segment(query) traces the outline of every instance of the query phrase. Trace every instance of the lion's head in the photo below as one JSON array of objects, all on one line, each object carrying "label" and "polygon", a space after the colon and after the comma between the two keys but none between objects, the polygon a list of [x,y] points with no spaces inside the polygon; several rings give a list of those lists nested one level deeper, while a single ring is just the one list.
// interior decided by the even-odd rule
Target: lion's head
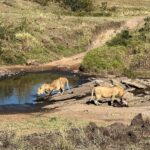
[{"label": "lion's head", "polygon": [[51,89],[49,85],[50,84],[43,84],[42,86],[38,88],[37,93],[37,95],[41,95],[46,93],[47,91]]}]

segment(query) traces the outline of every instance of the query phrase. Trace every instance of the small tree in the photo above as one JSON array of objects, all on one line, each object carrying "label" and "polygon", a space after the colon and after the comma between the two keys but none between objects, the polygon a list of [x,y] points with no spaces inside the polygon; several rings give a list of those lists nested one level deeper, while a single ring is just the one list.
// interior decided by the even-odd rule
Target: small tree
[{"label": "small tree", "polygon": [[104,11],[108,10],[107,9],[107,2],[102,2],[101,5],[101,9]]},{"label": "small tree", "polygon": [[144,27],[139,30],[140,34],[140,38],[145,41],[148,42],[150,42],[150,17],[148,17],[144,19],[145,22]]}]

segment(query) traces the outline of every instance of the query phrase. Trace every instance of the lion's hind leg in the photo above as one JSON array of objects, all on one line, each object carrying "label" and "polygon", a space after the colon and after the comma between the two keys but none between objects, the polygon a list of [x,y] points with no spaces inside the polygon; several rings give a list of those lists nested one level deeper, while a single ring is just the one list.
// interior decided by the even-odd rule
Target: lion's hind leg
[{"label": "lion's hind leg", "polygon": [[95,105],[98,105],[96,106],[100,105],[102,104],[97,100],[99,100],[101,99],[101,96],[99,96],[95,95],[95,99],[93,100]]}]

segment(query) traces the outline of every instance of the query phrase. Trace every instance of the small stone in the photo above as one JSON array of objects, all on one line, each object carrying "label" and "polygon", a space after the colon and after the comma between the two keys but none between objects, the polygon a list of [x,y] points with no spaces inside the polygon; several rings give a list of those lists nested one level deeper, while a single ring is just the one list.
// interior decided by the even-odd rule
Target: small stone
[{"label": "small stone", "polygon": [[2,141],[0,141],[0,147],[4,147],[2,146],[4,145]]},{"label": "small stone", "polygon": [[129,126],[141,126],[141,128],[144,124],[144,121],[141,113],[139,113],[139,114],[135,116],[131,122],[131,125]]}]

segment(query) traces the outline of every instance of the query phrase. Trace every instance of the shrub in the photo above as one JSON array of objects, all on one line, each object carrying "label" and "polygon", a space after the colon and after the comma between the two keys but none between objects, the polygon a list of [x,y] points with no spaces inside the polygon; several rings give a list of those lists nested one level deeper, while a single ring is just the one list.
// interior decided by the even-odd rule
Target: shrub
[{"label": "shrub", "polygon": [[129,45],[131,37],[132,37],[129,32],[128,30],[126,30],[122,31],[122,32],[117,34],[111,41],[107,42],[107,45],[111,46],[115,46],[118,45],[125,46]]},{"label": "shrub", "polygon": [[3,62],[5,64],[19,64],[24,62],[25,61],[25,57],[23,53],[19,51],[14,50],[12,46],[10,44],[8,47],[2,48],[1,52],[0,50],[1,56],[0,55],[1,62]]},{"label": "shrub", "polygon": [[87,54],[83,61],[82,66],[84,66],[84,69],[88,71],[97,72],[117,73],[123,73],[123,71],[125,68],[124,64],[125,58],[126,49],[125,48],[120,46],[112,47],[104,46],[104,47],[97,49],[96,49],[92,51]]},{"label": "shrub", "polygon": [[50,0],[33,0],[33,1],[38,3],[43,6],[46,6]]},{"label": "shrub", "polygon": [[146,42],[150,42],[150,17],[148,17],[144,19],[145,22],[144,27],[139,30],[140,34],[140,36],[139,36],[141,40],[145,41]]},{"label": "shrub", "polygon": [[107,2],[102,2],[101,5],[101,9],[105,11],[106,9],[107,11]]},{"label": "shrub", "polygon": [[93,5],[93,1],[91,0],[55,0],[64,6],[65,7],[70,7],[72,11],[84,11],[89,12],[93,10],[94,6]]}]

